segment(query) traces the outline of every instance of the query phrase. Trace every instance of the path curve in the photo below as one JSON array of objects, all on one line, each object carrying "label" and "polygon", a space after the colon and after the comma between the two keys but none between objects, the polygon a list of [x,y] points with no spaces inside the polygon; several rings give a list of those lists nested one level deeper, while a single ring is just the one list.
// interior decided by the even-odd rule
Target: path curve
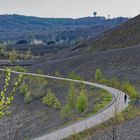
[{"label": "path curve", "polygon": [[[116,112],[120,112],[127,108],[129,99],[126,104],[125,102],[124,104],[124,97],[125,93],[117,89],[113,88],[103,85],[90,82],[84,81],[75,80],[66,78],[58,77],[53,76],[45,75],[30,73],[23,72],[11,71],[11,73],[17,74],[21,74],[26,75],[35,76],[47,78],[59,80],[69,81],[71,82],[82,83],[88,85],[94,86],[99,88],[104,89],[108,91],[114,96],[115,96],[114,100],[111,105],[107,107],[95,115],[91,116],[93,117],[86,118],[86,119],[75,123],[70,125],[63,128],[61,128],[45,135],[34,139],[35,140],[60,140],[68,137],[72,135],[83,131],[93,127],[113,117],[115,117],[114,116]],[[4,69],[0,69],[0,71],[7,71]]]}]

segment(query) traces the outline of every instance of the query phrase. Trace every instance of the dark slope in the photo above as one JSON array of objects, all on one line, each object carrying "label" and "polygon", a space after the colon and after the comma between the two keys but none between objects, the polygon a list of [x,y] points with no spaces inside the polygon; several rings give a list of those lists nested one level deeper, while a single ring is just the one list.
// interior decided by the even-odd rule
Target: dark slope
[{"label": "dark slope", "polygon": [[110,31],[105,32],[105,33],[98,38],[95,42],[90,43],[89,48],[92,50],[105,50],[117,48],[122,48],[136,45],[140,44],[140,15],[134,18],[129,20],[129,21]]},{"label": "dark slope", "polygon": [[140,80],[140,65],[139,60],[140,50],[140,46],[136,46],[138,47],[119,49],[115,49],[108,51],[92,53],[93,54],[83,54],[80,56],[72,56],[68,58],[61,58],[59,61],[60,56],[56,56],[56,60],[50,61],[50,60],[40,64],[34,66],[30,69],[38,70],[36,69],[43,69],[46,74],[50,73],[48,74],[54,75],[55,72],[59,72],[62,74],[67,75],[70,71],[74,71],[87,79],[91,79],[90,80],[94,78],[94,73],[96,68],[100,68],[103,71],[104,75],[108,76],[109,78],[114,77],[116,77],[120,79],[127,79],[137,84]]}]

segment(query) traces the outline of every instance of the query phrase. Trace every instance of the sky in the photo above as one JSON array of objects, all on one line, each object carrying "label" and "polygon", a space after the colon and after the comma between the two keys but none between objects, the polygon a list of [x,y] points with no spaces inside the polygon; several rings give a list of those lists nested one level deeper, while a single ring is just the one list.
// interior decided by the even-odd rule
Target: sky
[{"label": "sky", "polygon": [[101,16],[105,16],[107,17],[110,13],[111,17],[125,16],[123,17],[133,17],[139,14],[140,14],[140,0],[0,0],[0,14],[16,14],[32,16],[45,17],[65,17],[76,18],[88,16],[92,16],[93,11],[97,11],[98,15]]}]

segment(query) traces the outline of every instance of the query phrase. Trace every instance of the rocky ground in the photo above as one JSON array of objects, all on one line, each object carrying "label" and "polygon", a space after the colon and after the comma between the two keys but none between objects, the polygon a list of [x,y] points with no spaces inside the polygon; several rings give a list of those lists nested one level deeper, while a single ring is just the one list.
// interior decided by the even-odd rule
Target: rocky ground
[{"label": "rocky ground", "polygon": [[[114,139],[117,140],[140,140],[140,117],[137,118],[129,121],[128,121],[119,126],[116,127],[117,135],[118,136]],[[112,129],[108,129],[110,130],[106,130],[105,132],[97,134],[95,137],[87,139],[90,140],[113,140],[113,134]]]}]

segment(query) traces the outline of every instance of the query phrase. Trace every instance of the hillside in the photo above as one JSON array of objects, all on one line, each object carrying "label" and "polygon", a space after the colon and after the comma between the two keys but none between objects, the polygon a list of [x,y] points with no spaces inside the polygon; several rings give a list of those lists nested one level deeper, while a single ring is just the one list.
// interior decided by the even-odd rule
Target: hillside
[{"label": "hillside", "polygon": [[132,19],[110,31],[105,32],[105,33],[98,38],[95,42],[90,43],[89,48],[91,48],[91,50],[104,50],[120,48],[128,47],[136,45],[139,45],[140,43],[140,15],[138,15],[138,16]]},{"label": "hillside", "polygon": [[17,41],[21,39],[27,39],[29,40],[34,38],[36,39],[40,39],[44,41],[53,40],[71,40],[77,38],[81,35],[83,37],[87,37],[98,32],[97,29],[100,32],[114,27],[128,20],[126,19],[128,18],[120,18],[122,17],[111,19],[106,19],[103,17],[86,17],[78,19],[64,18],[45,18],[33,17],[18,15],[0,15],[0,41],[13,41],[11,42]]},{"label": "hillside", "polygon": [[[61,73],[61,74],[66,76],[69,72],[73,71],[77,73],[86,79],[91,80],[95,77],[94,76],[96,68],[100,68],[106,77],[111,78],[115,77],[121,80],[129,80],[135,84],[138,85],[140,80],[140,67],[139,58],[140,50],[140,46],[136,46],[138,47],[133,47],[120,49],[116,49],[105,51],[90,53],[91,54],[87,53],[78,52],[74,54],[73,55],[71,51],[68,55],[68,52],[64,52],[59,53],[54,55],[54,58],[51,58],[50,55],[43,58],[45,59],[41,61],[44,62],[31,67],[31,71],[35,71],[39,69],[40,68],[47,74],[53,75],[56,71]],[[63,53],[64,55],[61,54]],[[66,53],[67,53],[67,57],[66,54]]]}]

